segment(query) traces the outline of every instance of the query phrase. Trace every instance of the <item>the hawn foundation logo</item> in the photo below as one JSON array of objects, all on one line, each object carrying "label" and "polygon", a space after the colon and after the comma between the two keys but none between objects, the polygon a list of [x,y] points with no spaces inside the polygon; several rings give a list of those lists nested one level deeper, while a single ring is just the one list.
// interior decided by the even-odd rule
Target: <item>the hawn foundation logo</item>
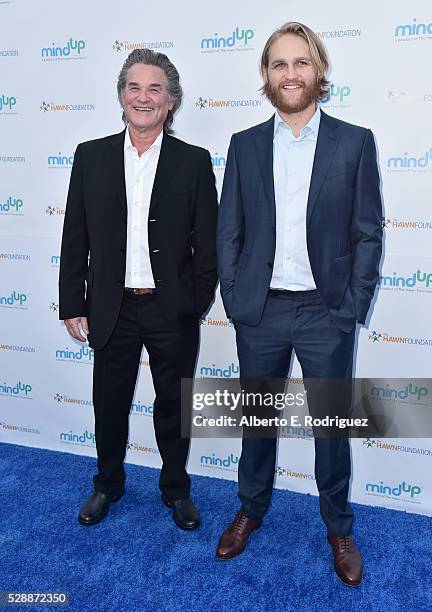
[{"label": "the hawn foundation logo", "polygon": [[126,447],[128,451],[132,451],[144,453],[149,454],[159,455],[159,453],[158,449],[151,447],[144,446],[135,442],[128,442]]},{"label": "the hawn foundation logo", "polygon": [[230,52],[237,51],[244,51],[253,50],[254,48],[251,43],[255,37],[255,30],[250,28],[241,28],[237,26],[228,33],[220,34],[216,32],[200,39],[200,48],[202,53]]},{"label": "the hawn foundation logo", "polygon": [[17,98],[12,95],[4,93],[0,95],[0,115],[17,115],[18,113],[16,108],[17,102]]},{"label": "the hawn foundation logo", "polygon": [[276,476],[279,478],[292,478],[306,480],[315,480],[315,476],[313,474],[300,471],[291,470],[290,468],[279,466],[277,466],[275,470]]},{"label": "the hawn foundation logo", "polygon": [[220,456],[214,453],[207,455],[202,455],[200,458],[200,464],[202,468],[209,469],[214,469],[224,471],[228,471],[237,472],[237,466],[239,461],[239,457],[233,453],[230,453],[224,456]]},{"label": "the hawn foundation logo", "polygon": [[65,215],[65,210],[66,209],[55,206],[49,205],[48,207],[44,209],[46,215],[50,217],[61,216],[61,217]]},{"label": "the hawn foundation logo", "polygon": [[86,430],[82,432],[77,433],[72,430],[68,432],[62,432],[59,434],[60,442],[67,444],[77,445],[80,446],[95,447],[95,435],[93,432]]},{"label": "the hawn foundation logo", "polygon": [[60,361],[78,364],[84,364],[89,365],[93,364],[94,350],[89,347],[85,345],[76,350],[72,350],[68,347],[56,349],[55,353],[55,357],[56,361]]},{"label": "the hawn foundation logo", "polygon": [[156,51],[173,48],[175,43],[171,40],[159,40],[138,42],[116,39],[112,46],[112,50],[117,53],[121,52],[125,52],[129,53],[136,49],[140,49],[147,48]]},{"label": "the hawn foundation logo", "polygon": [[424,293],[428,293],[432,292],[432,272],[425,272],[419,269],[406,275],[402,275],[395,272],[389,275],[384,274],[379,277],[378,285],[380,289],[394,291],[414,291]]},{"label": "the hawn foundation logo", "polygon": [[331,83],[326,97],[321,100],[320,104],[329,108],[347,108],[351,106],[349,103],[349,98],[351,94],[351,87],[348,85],[343,85]]},{"label": "the hawn foundation logo", "polygon": [[0,154],[0,163],[26,163],[26,157],[22,155],[21,155]]},{"label": "the hawn foundation logo", "polygon": [[24,345],[19,345],[7,343],[1,343],[0,341],[0,350],[4,350],[23,353],[35,353],[36,351],[35,347],[34,346]]},{"label": "the hawn foundation logo", "polygon": [[405,346],[410,346],[415,345],[423,347],[432,347],[432,339],[424,337],[418,337],[404,336],[394,335],[373,330],[369,333],[368,337],[368,341],[372,343],[393,344],[391,345],[397,344]]},{"label": "the hawn foundation logo", "polygon": [[134,400],[136,401],[132,403],[131,408],[131,414],[135,415],[144,416],[149,416],[149,417],[153,416],[154,408],[153,404],[144,404],[137,400]]},{"label": "the hawn foundation logo", "polygon": [[235,108],[258,107],[262,106],[262,100],[258,98],[248,99],[217,99],[210,97],[206,97],[200,96],[195,103],[195,108],[201,110],[222,110],[230,108]]},{"label": "the hawn foundation logo", "polygon": [[216,328],[224,328],[233,327],[232,321],[228,319],[215,319],[210,317],[206,317],[202,319],[201,318],[200,323],[201,325]]},{"label": "the hawn foundation logo", "polygon": [[87,59],[85,54],[86,44],[86,40],[71,37],[70,38],[59,43],[53,42],[48,46],[41,48],[41,58],[43,62],[52,61],[81,60]]},{"label": "the hawn foundation logo", "polygon": [[0,58],[11,57],[16,57],[19,55],[19,51],[16,49],[0,49]]},{"label": "the hawn foundation logo", "polygon": [[0,395],[3,396],[16,398],[21,399],[33,399],[31,395],[32,389],[32,385],[21,381],[15,382],[6,382],[0,383]]},{"label": "the hawn foundation logo", "polygon": [[91,406],[93,405],[92,401],[88,399],[76,398],[71,397],[65,394],[60,393],[56,393],[53,397],[53,401],[58,404],[63,403],[67,404],[82,405]]},{"label": "the hawn foundation logo", "polygon": [[239,375],[239,365],[233,362],[229,364],[217,365],[214,363],[209,366],[202,366],[200,369],[200,374],[202,377],[217,378],[231,378],[235,377]]},{"label": "the hawn foundation logo", "polygon": [[387,230],[432,230],[432,220],[410,219],[387,218],[383,218],[382,223],[382,227]]},{"label": "the hawn foundation logo", "polygon": [[387,157],[387,172],[432,172],[432,147],[419,155],[412,155],[407,152],[405,152],[397,156]]},{"label": "the hawn foundation logo", "polygon": [[363,449],[375,449],[380,451],[395,452],[405,453],[423,456],[427,456],[432,457],[432,449],[408,446],[401,444],[397,444],[380,439],[366,438],[362,443]]},{"label": "the hawn foundation logo", "polygon": [[24,200],[21,198],[14,195],[9,195],[6,200],[3,197],[1,202],[0,200],[0,214],[4,215],[19,216],[24,216]]},{"label": "the hawn foundation logo", "polygon": [[432,22],[427,23],[427,20],[418,21],[416,17],[412,19],[411,23],[399,24],[395,26],[394,37],[395,42],[408,42],[432,40]]},{"label": "the hawn foundation logo", "polygon": [[359,38],[362,34],[362,30],[357,27],[353,27],[349,28],[340,28],[328,30],[320,31],[315,32],[320,38],[325,39],[338,39],[355,38]]},{"label": "the hawn foundation logo", "polygon": [[40,110],[44,113],[51,112],[80,112],[95,111],[95,105],[91,103],[81,103],[77,104],[49,102],[43,101],[40,106]]},{"label": "the hawn foundation logo", "polygon": [[0,422],[0,428],[14,433],[19,432],[17,433],[34,434],[40,434],[40,430],[33,428],[28,427],[26,426],[22,426],[5,422]]},{"label": "the hawn foundation logo", "polygon": [[365,484],[365,495],[403,501],[409,503],[420,504],[419,496],[421,495],[422,489],[419,485],[408,483],[405,480],[398,484],[385,484],[383,480],[378,483],[369,482]]},{"label": "the hawn foundation logo", "polygon": [[30,254],[21,253],[9,252],[0,252],[0,261],[6,261],[11,262],[9,261],[18,262],[27,262],[31,260],[31,258]]},{"label": "the hawn foundation logo", "polygon": [[419,93],[415,94],[404,91],[390,90],[387,94],[385,98],[386,101],[392,104],[399,103],[405,103],[409,104],[418,103],[432,103],[432,93]]}]

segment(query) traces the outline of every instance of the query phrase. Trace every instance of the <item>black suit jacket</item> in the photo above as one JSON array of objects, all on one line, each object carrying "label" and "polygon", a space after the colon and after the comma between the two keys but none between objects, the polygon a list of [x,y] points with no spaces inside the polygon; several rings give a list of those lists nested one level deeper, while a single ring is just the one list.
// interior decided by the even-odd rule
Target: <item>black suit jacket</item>
[{"label": "black suit jacket", "polygon": [[[118,134],[80,144],[76,150],[71,176],[63,230],[59,284],[59,315],[62,320],[86,315],[89,323],[89,344],[96,349],[102,348],[110,338],[120,311],[125,281],[127,226],[127,206],[124,167],[124,131]],[[148,236],[151,265],[160,307],[167,318],[176,326],[201,316],[212,301],[217,280],[215,240],[217,209],[217,195],[211,161],[208,151],[164,134],[151,199],[148,221]]]}]

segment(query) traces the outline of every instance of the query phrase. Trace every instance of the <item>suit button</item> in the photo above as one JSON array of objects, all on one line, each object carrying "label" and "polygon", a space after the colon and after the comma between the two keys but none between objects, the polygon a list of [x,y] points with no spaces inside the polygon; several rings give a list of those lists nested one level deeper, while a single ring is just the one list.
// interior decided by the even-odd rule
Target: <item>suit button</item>
[{"label": "suit button", "polygon": [[122,284],[125,282],[122,280],[118,280],[118,282],[117,280],[118,284]]},{"label": "suit button", "polygon": [[270,267],[272,267],[272,263],[271,262],[267,262],[268,267],[272,268]]},{"label": "suit button", "polygon": [[122,248],[120,248],[120,252],[124,254],[125,252],[126,254],[126,250]]}]

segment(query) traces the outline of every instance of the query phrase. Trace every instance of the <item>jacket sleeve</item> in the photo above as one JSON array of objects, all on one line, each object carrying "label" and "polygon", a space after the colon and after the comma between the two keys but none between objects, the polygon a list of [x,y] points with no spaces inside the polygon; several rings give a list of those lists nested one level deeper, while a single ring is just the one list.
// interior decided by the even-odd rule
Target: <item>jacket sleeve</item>
[{"label": "jacket sleeve", "polygon": [[233,135],[229,147],[218,218],[217,241],[218,267],[222,297],[227,316],[230,317],[232,301],[232,293],[234,286],[239,256],[242,247],[244,235],[244,226],[243,207],[241,194],[239,173],[237,165],[235,135]]},{"label": "jacket sleeve", "polygon": [[196,311],[201,315],[206,311],[213,299],[217,280],[216,247],[216,230],[218,203],[215,181],[210,155],[207,150],[201,168],[198,184],[192,234],[192,245],[193,251],[192,262],[194,278],[195,296]]},{"label": "jacket sleeve", "polygon": [[65,319],[86,316],[85,297],[85,282],[88,266],[89,243],[83,197],[83,173],[81,144],[76,148],[68,192],[62,238],[59,283],[59,319]]},{"label": "jacket sleeve", "polygon": [[364,140],[358,169],[355,189],[353,213],[351,225],[351,249],[353,257],[351,280],[351,289],[356,310],[356,315],[358,322],[364,324],[379,276],[379,267],[382,251],[382,203],[380,189],[380,183],[374,139],[371,131],[367,130]]}]

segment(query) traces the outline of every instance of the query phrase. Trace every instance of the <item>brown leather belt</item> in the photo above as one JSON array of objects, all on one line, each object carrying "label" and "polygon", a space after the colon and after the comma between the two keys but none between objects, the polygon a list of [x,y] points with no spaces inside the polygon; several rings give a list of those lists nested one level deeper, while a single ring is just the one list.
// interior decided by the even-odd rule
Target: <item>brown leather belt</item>
[{"label": "brown leather belt", "polygon": [[125,286],[124,291],[128,293],[132,293],[136,295],[144,295],[153,293],[156,290],[153,288],[136,288],[126,287]]}]

